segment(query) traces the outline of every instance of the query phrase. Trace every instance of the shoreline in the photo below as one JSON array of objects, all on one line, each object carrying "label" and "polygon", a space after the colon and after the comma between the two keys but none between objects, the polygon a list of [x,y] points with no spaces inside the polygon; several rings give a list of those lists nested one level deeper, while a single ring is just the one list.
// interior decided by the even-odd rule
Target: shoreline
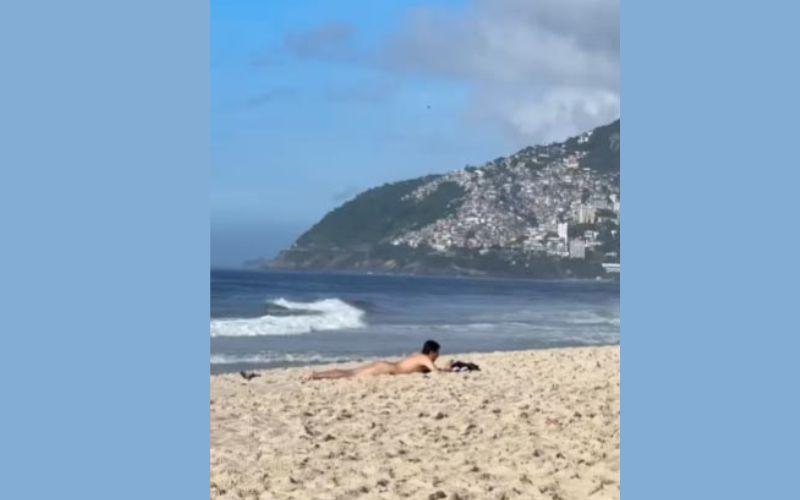
[{"label": "shoreline", "polygon": [[443,355],[437,365],[452,359],[479,363],[481,372],[401,375],[359,379],[322,380],[302,383],[300,377],[312,369],[354,366],[359,362],[257,370],[260,376],[247,382],[237,373],[211,375],[211,498],[332,498],[425,498],[462,499],[505,498],[618,499],[619,491],[619,345]]},{"label": "shoreline", "polygon": [[578,277],[537,277],[503,274],[470,274],[426,273],[422,272],[418,273],[375,271],[352,269],[333,269],[327,268],[301,269],[286,267],[243,267],[239,268],[211,268],[210,272],[247,272],[267,274],[276,273],[295,274],[349,276],[369,276],[382,277],[452,279],[475,280],[520,281],[543,282],[620,283],[620,273],[614,273],[605,277],[582,278]]},{"label": "shoreline", "polygon": [[[211,377],[240,373],[240,371],[255,372],[261,374],[275,370],[286,370],[291,369],[304,370],[321,370],[339,367],[346,367],[385,360],[397,360],[403,357],[402,355],[394,356],[371,356],[350,360],[315,362],[302,361],[288,362],[282,366],[264,366],[260,363],[252,362],[210,363]],[[601,343],[590,345],[560,345],[536,347],[525,349],[516,349],[485,351],[473,351],[458,353],[447,353],[442,355],[442,360],[452,359],[457,360],[470,357],[497,354],[505,354],[519,352],[533,352],[560,349],[607,347],[620,347],[619,341],[612,343]],[[232,367],[229,369],[218,368],[215,372],[213,366],[222,367]]]}]

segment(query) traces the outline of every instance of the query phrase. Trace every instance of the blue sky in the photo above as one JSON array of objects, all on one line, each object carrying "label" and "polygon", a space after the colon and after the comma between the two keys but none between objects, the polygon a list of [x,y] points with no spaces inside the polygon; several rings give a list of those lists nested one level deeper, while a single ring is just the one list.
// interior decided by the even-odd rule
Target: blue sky
[{"label": "blue sky", "polygon": [[619,114],[618,73],[618,3],[601,1],[602,9],[595,13],[597,0],[543,1],[534,10],[524,0],[466,1],[297,2],[262,1],[212,1],[211,79],[212,83],[212,131],[211,244],[213,267],[236,267],[248,259],[274,256],[317,220],[361,190],[390,181],[461,168],[510,153],[526,145],[553,139],[613,120]]}]

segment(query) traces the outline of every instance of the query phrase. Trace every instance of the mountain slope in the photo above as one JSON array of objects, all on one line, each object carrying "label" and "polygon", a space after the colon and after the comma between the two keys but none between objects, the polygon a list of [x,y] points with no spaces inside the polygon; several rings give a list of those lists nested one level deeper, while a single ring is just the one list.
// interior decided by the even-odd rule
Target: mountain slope
[{"label": "mountain slope", "polygon": [[464,194],[462,189],[454,183],[443,183],[433,195],[418,203],[410,202],[405,197],[419,187],[441,176],[429,176],[416,179],[387,184],[366,191],[332,211],[299,238],[296,244],[302,247],[337,247],[341,248],[360,247],[382,241],[387,236],[422,227],[445,215]]},{"label": "mountain slope", "polygon": [[301,269],[352,269],[399,272],[495,274],[543,277],[604,276],[602,261],[619,261],[619,120],[559,143],[525,148],[515,154],[462,170],[383,185],[366,191],[332,211],[300,237],[294,245],[269,263],[269,267]]}]

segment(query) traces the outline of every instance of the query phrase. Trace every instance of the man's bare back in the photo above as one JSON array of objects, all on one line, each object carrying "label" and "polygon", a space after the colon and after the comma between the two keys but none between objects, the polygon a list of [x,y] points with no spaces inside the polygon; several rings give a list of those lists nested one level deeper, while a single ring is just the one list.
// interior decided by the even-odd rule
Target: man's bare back
[{"label": "man's bare back", "polygon": [[354,377],[359,378],[380,375],[393,375],[447,371],[451,371],[448,365],[444,368],[438,368],[434,363],[438,357],[439,345],[433,341],[427,341],[423,347],[422,353],[415,354],[396,362],[382,361],[375,362],[364,366],[348,370],[342,369],[337,369],[320,372],[314,372],[308,377],[310,380],[344,378]]}]

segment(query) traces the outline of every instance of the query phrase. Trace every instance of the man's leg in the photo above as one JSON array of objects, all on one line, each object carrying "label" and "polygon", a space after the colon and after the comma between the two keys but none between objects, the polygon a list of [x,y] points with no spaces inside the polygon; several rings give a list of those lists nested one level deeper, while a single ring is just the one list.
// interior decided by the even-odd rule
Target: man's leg
[{"label": "man's leg", "polygon": [[383,361],[379,361],[358,369],[354,370],[354,376],[359,378],[364,377],[368,377],[380,375],[390,375],[396,373],[396,367],[394,363]]},{"label": "man's leg", "polygon": [[323,379],[334,379],[351,377],[354,374],[353,370],[335,369],[319,372],[313,372],[310,377],[312,380]]}]

